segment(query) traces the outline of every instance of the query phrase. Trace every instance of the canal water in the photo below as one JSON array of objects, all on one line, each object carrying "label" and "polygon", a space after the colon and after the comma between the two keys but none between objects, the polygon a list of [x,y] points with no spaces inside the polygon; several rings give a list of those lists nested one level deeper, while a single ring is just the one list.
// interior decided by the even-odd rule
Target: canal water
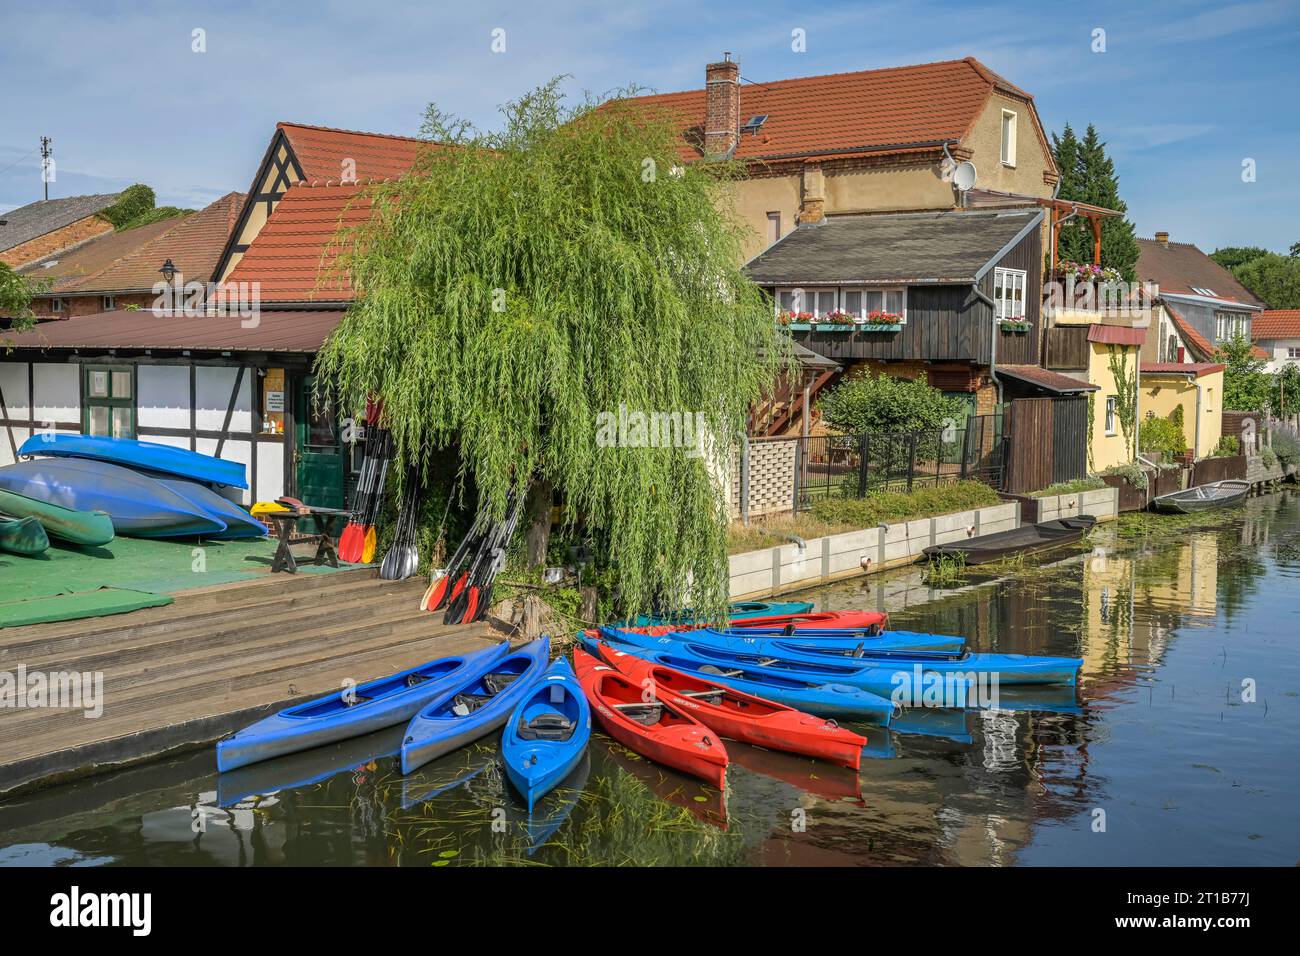
[{"label": "canal water", "polygon": [[1199,518],[1134,516],[1098,528],[1083,545],[934,588],[916,567],[807,592],[820,608],[883,608],[898,628],[964,635],[976,650],[1078,656],[1085,660],[1078,692],[1004,693],[1000,710],[907,713],[894,730],[865,729],[870,743],[860,772],[728,742],[733,761],[723,793],[637,758],[597,733],[584,764],[529,817],[507,786],[492,742],[462,751],[403,778],[393,757],[403,729],[218,776],[210,749],[0,802],[0,865],[264,865],[702,864],[711,865],[1295,865],[1300,852],[1300,495],[1282,491],[1223,514]]}]

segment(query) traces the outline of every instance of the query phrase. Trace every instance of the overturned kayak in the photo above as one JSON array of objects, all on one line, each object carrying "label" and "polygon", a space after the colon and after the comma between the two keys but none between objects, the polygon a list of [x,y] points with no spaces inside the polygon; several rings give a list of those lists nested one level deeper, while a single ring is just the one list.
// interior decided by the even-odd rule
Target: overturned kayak
[{"label": "overturned kayak", "polygon": [[643,688],[612,667],[580,649],[574,648],[574,659],[577,676],[592,708],[603,729],[613,738],[635,752],[677,770],[702,779],[718,788],[722,788],[729,759],[721,738],[691,714],[667,701],[648,698]]},{"label": "overturned kayak", "polygon": [[566,659],[560,657],[550,665],[542,679],[512,713],[503,733],[501,751],[508,778],[519,793],[525,797],[530,813],[538,800],[552,789],[570,773],[585,753],[591,730],[591,717],[588,702],[572,668]]},{"label": "overturned kayak", "polygon": [[424,706],[410,721],[401,749],[402,772],[408,773],[436,758],[459,748],[501,727],[509,718],[513,710],[531,691],[545,671],[549,654],[549,640],[542,637],[494,661],[487,667],[456,681],[440,696]]},{"label": "overturned kayak", "polygon": [[226,772],[255,762],[362,735],[405,722],[425,704],[473,676],[480,675],[505,655],[508,647],[505,643],[464,654],[441,658],[401,672],[284,709],[245,728],[217,745],[218,771]]},{"label": "overturned kayak", "polygon": [[690,713],[702,723],[724,737],[755,745],[814,757],[857,769],[867,739],[840,726],[832,719],[820,718],[736,689],[698,674],[689,674],[633,656],[614,652],[606,645],[601,645],[601,656],[638,686]]},{"label": "overturned kayak", "polygon": [[101,511],[79,511],[10,491],[0,489],[0,512],[18,518],[33,517],[40,521],[48,536],[79,545],[90,546],[100,546],[110,543],[114,537],[114,530],[110,516]]},{"label": "overturned kayak", "polygon": [[0,514],[0,552],[6,552],[23,556],[33,556],[44,553],[50,544],[43,526],[35,517],[11,518]]},{"label": "overturned kayak", "polygon": [[247,489],[246,468],[242,463],[214,457],[174,446],[138,440],[86,435],[40,434],[29,438],[19,449],[19,455],[90,459],[187,478],[198,481]]},{"label": "overturned kayak", "polygon": [[226,525],[225,530],[212,534],[212,538],[219,540],[268,536],[268,528],[248,512],[201,483],[188,479],[169,477],[161,474],[153,476],[160,484],[191,502],[195,506]]},{"label": "overturned kayak", "polygon": [[42,458],[0,467],[0,489],[76,511],[101,511],[108,515],[116,534],[139,537],[169,537],[210,535],[226,530],[225,523],[147,475],[103,461],[74,458]]},{"label": "overturned kayak", "polygon": [[[609,653],[625,653],[644,658],[685,673],[696,674],[741,691],[815,715],[888,725],[897,709],[890,700],[846,683],[802,678],[796,675],[747,666],[723,666],[676,653],[671,649],[653,650],[611,640]],[[592,653],[600,653],[601,638],[592,638],[583,633],[582,642]]]}]

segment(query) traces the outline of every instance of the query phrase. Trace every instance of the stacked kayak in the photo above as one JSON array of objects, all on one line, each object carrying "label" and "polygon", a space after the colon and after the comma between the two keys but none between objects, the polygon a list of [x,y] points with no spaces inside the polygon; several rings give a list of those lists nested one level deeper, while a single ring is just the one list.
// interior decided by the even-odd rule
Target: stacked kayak
[{"label": "stacked kayak", "polygon": [[668,701],[647,695],[643,688],[612,667],[575,647],[574,659],[577,676],[602,728],[613,738],[634,751],[687,774],[698,777],[718,788],[722,788],[729,759],[726,749],[719,737],[690,713]]},{"label": "stacked kayak", "polygon": [[868,654],[874,649],[897,651],[941,651],[960,654],[965,644],[963,638],[904,631],[876,631],[872,629],[827,629],[801,630],[762,628],[733,628],[723,631],[706,628],[685,628],[679,625],[654,625],[643,627],[616,627],[621,632],[636,636],[628,639],[641,644],[641,638],[661,638],[666,642],[674,640],[688,640],[706,632],[725,635],[739,642],[759,643],[767,641],[785,641],[795,646],[821,648],[834,652],[850,652],[859,649]]},{"label": "stacked kayak", "polygon": [[689,713],[722,736],[758,746],[787,751],[827,760],[857,769],[867,739],[838,725],[832,720],[817,717],[707,679],[700,675],[691,675],[629,655],[614,652],[606,645],[600,645],[601,657],[639,687]]},{"label": "stacked kayak", "polygon": [[[763,617],[798,615],[813,611],[813,604],[809,602],[773,602],[753,601],[730,604],[729,615],[732,620]],[[695,612],[689,609],[673,615],[639,615],[634,623],[638,625],[668,624],[675,623],[690,623],[695,621],[697,616]]]},{"label": "stacked kayak", "polygon": [[0,490],[0,514],[11,516],[15,518],[34,518],[40,523],[48,536],[79,545],[92,546],[101,546],[113,541],[114,531],[111,518],[102,511],[78,511],[10,491]]},{"label": "stacked kayak", "polygon": [[246,470],[243,464],[168,445],[136,440],[85,435],[42,434],[32,436],[19,449],[19,456],[32,456],[88,459],[134,468],[139,468],[207,483],[224,485],[247,490]]},{"label": "stacked kayak", "polygon": [[0,515],[0,551],[25,556],[34,556],[42,553],[49,547],[49,540],[41,523],[35,517],[15,518]]},{"label": "stacked kayak", "polygon": [[466,676],[453,687],[420,710],[410,721],[401,749],[402,773],[407,773],[436,758],[475,741],[505,724],[517,706],[525,699],[546,670],[549,654],[549,640],[543,637],[493,662],[476,674]]},{"label": "stacked kayak", "polygon": [[530,814],[537,800],[551,790],[575,768],[585,753],[591,730],[591,717],[588,702],[572,668],[564,658],[559,658],[550,665],[542,679],[509,717],[502,739],[502,754],[508,779],[526,800]]},{"label": "stacked kayak", "polygon": [[644,658],[682,672],[705,677],[738,690],[815,715],[888,725],[897,709],[889,699],[847,683],[777,671],[755,665],[733,664],[722,665],[679,652],[676,646],[658,650],[652,650],[612,640],[610,633],[594,638],[583,633],[581,642],[593,653],[599,653],[602,640],[609,643],[611,653],[625,653]]},{"label": "stacked kayak", "polygon": [[477,651],[443,658],[353,688],[293,706],[257,722],[217,744],[218,771],[226,772],[255,762],[371,733],[410,720],[423,706],[483,674],[505,655],[509,645],[501,644]]}]

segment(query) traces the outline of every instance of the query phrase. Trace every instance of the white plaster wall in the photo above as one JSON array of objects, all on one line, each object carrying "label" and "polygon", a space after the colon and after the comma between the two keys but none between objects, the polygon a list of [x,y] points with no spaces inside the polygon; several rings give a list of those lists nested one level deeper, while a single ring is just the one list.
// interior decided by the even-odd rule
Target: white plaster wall
[{"label": "white plaster wall", "polygon": [[[10,419],[28,419],[30,414],[28,382],[28,363],[6,362],[0,359],[0,394]],[[11,464],[15,461],[14,451],[24,443],[30,435],[30,429],[23,427],[12,427],[6,430],[0,425],[0,466]],[[9,436],[12,432],[13,445],[11,446]]]},{"label": "white plaster wall", "polygon": [[35,403],[33,419],[38,422],[80,422],[80,366],[73,364],[34,363],[34,391]]},{"label": "white plaster wall", "polygon": [[[177,428],[188,429],[190,425],[189,404],[189,367],[179,365],[155,365],[141,364],[137,371],[137,427],[148,428]],[[146,436],[149,441],[178,444],[156,436]],[[181,447],[188,447],[188,441],[181,440]]]},{"label": "white plaster wall", "polygon": [[284,455],[285,444],[281,442],[260,442],[256,445],[258,457],[258,471],[254,499],[260,501],[273,501],[285,493],[283,481]]},{"label": "white plaster wall", "polygon": [[[196,423],[199,430],[221,431],[223,426],[233,386],[239,369],[232,367],[213,367],[197,366],[196,371]],[[245,368],[228,430],[235,432],[249,432],[252,428],[252,383],[256,373],[253,369]]]}]

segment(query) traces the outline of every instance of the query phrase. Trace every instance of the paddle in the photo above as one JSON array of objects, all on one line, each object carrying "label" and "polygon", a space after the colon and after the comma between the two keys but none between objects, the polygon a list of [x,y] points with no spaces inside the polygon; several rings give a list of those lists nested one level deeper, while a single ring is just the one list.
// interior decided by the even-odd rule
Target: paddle
[{"label": "paddle", "polygon": [[455,584],[443,623],[451,624],[472,622],[480,612],[480,598],[483,586],[489,583],[504,563],[504,549],[513,530],[522,496],[512,490],[508,495],[506,520],[494,524],[481,543],[468,570]]},{"label": "paddle", "polygon": [[381,451],[377,476],[370,502],[366,523],[361,558],[362,563],[371,563],[377,546],[377,523],[382,504],[388,468],[392,458],[393,446],[391,435],[385,428],[380,439]]},{"label": "paddle", "polygon": [[422,599],[421,609],[435,611],[441,608],[447,599],[449,587],[456,572],[472,547],[476,547],[483,533],[482,524],[482,515],[478,514],[470,529],[445,567],[432,571],[430,584]]},{"label": "paddle", "polygon": [[417,515],[420,496],[421,468],[417,462],[412,462],[408,467],[403,487],[403,497],[394,541],[385,556],[380,568],[380,577],[387,580],[402,580],[412,575],[418,562],[418,555],[413,542],[417,527]]},{"label": "paddle", "polygon": [[374,428],[367,424],[362,466],[353,495],[350,519],[340,537],[337,549],[338,555],[345,561],[354,562],[359,558],[361,541],[364,532],[359,520],[373,472]]},{"label": "paddle", "polygon": [[481,619],[491,604],[491,597],[495,579],[506,563],[507,550],[515,529],[520,511],[520,504],[525,495],[521,492],[509,507],[506,521],[496,546],[492,553],[492,559],[487,569],[485,581],[476,587],[471,587],[466,603],[466,610],[462,620],[472,622]]}]

